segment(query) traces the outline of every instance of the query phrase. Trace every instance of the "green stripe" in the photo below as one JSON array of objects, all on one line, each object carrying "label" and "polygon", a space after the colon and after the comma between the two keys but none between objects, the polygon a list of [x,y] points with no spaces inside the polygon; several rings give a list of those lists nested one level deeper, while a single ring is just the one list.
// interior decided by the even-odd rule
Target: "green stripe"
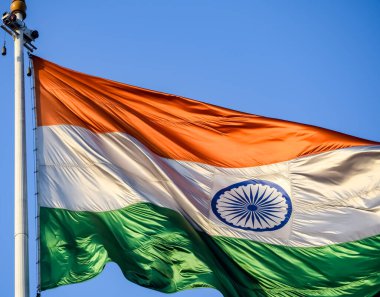
[{"label": "green stripe", "polygon": [[140,285],[164,292],[174,292],[195,287],[212,287],[220,290],[225,297],[274,296],[374,296],[380,289],[380,235],[353,242],[320,247],[297,248],[259,243],[248,240],[223,237],[212,237],[197,231],[177,212],[146,203],[139,203],[120,210],[97,213],[72,211],[40,207],[40,252],[41,289],[44,290],[62,285],[85,281],[99,274],[103,269],[106,263],[112,261],[118,264],[126,278]]}]

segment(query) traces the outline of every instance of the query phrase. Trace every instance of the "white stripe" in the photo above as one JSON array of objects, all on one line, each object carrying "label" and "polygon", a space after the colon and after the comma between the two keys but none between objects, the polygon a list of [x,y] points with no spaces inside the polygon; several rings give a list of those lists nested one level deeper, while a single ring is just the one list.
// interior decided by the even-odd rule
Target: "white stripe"
[{"label": "white stripe", "polygon": [[[120,209],[137,202],[149,202],[178,211],[184,215],[197,228],[209,234],[250,239],[263,242],[293,246],[319,246],[357,240],[380,233],[380,146],[358,147],[343,149],[264,166],[245,168],[222,168],[193,162],[179,161],[163,158],[154,154],[138,141],[125,133],[95,134],[86,129],[72,126],[39,126],[37,133],[39,202],[41,206],[79,211],[93,211],[97,212]],[[280,230],[269,232],[246,231],[228,226],[219,220],[210,209],[211,199],[218,190],[234,183],[251,179],[258,179],[270,181],[280,185],[289,195],[294,206],[290,221]]]}]

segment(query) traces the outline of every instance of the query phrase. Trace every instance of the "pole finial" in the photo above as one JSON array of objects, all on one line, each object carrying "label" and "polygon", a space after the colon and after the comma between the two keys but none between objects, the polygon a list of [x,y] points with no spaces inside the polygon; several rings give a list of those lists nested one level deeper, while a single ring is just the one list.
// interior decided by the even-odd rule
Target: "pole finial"
[{"label": "pole finial", "polygon": [[27,18],[26,17],[26,4],[24,0],[12,0],[12,2],[10,8],[11,13],[21,13],[23,15],[23,19]]}]

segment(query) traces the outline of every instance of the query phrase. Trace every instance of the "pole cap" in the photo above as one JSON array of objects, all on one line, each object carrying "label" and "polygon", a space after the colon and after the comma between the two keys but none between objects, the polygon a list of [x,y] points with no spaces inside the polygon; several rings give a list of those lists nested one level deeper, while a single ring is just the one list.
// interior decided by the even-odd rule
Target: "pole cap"
[{"label": "pole cap", "polygon": [[11,13],[20,13],[22,14],[24,19],[26,18],[26,4],[24,0],[12,0],[12,2],[10,6],[10,9]]}]

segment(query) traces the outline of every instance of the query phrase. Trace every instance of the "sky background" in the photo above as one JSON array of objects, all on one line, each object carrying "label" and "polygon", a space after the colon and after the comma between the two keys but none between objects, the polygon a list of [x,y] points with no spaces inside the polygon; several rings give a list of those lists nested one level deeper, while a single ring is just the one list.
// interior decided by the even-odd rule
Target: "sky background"
[{"label": "sky background", "polygon": [[[276,1],[168,0],[102,1],[90,0],[41,1],[27,1],[28,9],[27,26],[40,32],[37,55],[66,67],[97,76],[195,99],[250,113],[316,125],[364,138],[380,141],[380,1],[328,1]],[[14,108],[13,103],[13,47],[11,38],[7,36],[8,56],[0,58],[0,237],[0,296],[13,297],[14,270],[13,213]],[[65,286],[43,292],[45,297],[78,296],[167,296],[138,286],[125,279],[116,264],[107,264],[103,273],[91,280],[80,284]],[[29,77],[26,83],[28,177],[31,297],[36,295],[36,250],[33,139],[33,126],[30,84]],[[194,296],[222,296],[213,289],[195,289],[170,295],[174,297]],[[11,0],[5,0],[0,3],[0,11],[8,11]]]}]

